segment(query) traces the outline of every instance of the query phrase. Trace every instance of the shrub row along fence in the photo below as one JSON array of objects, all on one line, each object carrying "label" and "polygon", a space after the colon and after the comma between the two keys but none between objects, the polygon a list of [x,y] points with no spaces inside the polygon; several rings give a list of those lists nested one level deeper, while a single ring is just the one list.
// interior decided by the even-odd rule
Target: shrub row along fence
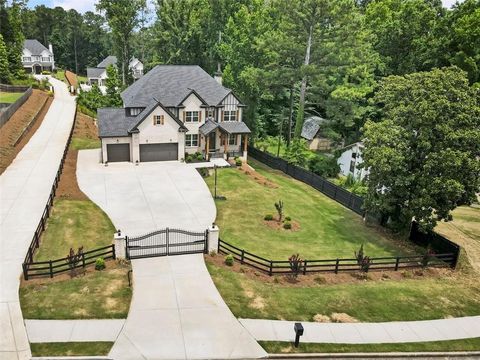
[{"label": "shrub row along fence", "polygon": [[[249,155],[270,167],[281,171],[293,177],[294,178],[307,184],[360,215],[365,217],[365,211],[363,208],[363,198],[350,192],[307,170],[288,163],[285,159],[279,158],[250,146],[248,147]],[[455,268],[460,254],[460,247],[448,239],[432,231],[425,233],[419,230],[418,224],[413,221],[410,234],[410,239],[416,244],[426,248],[429,247],[438,254],[453,254],[454,260],[451,267]]]},{"label": "shrub row along fence", "polygon": [[[298,274],[305,275],[311,273],[330,272],[330,273],[367,271],[395,271],[419,268],[434,267],[455,267],[456,261],[456,257],[454,253],[446,253],[442,254],[430,254],[410,256],[385,257],[369,258],[369,267],[363,267],[356,258],[343,258],[320,260],[303,260],[300,266]],[[227,254],[231,254],[237,262],[254,268],[262,272],[271,276],[277,274],[292,274],[292,269],[289,261],[270,260],[256,255],[234,246],[222,240],[219,240],[218,253]]]},{"label": "shrub row along fence", "polygon": [[[26,101],[31,95],[32,93],[32,88],[30,87],[24,88],[26,87],[16,87],[14,88],[18,88],[23,89],[18,91],[19,92],[24,91],[24,94],[20,97],[13,103],[11,104],[7,107],[1,112],[0,113],[0,129],[11,117]],[[14,92],[10,86],[8,92]],[[0,88],[0,90],[5,91],[5,90]],[[4,86],[6,85],[1,85]]]},{"label": "shrub row along fence", "polygon": [[85,268],[89,265],[94,264],[99,257],[106,259],[115,259],[116,257],[114,244],[85,252],[83,252],[77,256],[74,261],[71,257],[67,257],[53,260],[33,262],[23,264],[23,271],[25,280],[29,280],[30,278],[41,277],[45,277],[49,276],[51,279],[55,275],[67,272],[71,272],[81,268]]},{"label": "shrub row along fence", "polygon": [[364,216],[363,203],[363,198],[350,192],[312,172],[295,165],[290,164],[286,160],[271,155],[265,152],[259,150],[250,146],[248,148],[248,155],[258,160],[272,168],[279,170],[289,175],[294,178],[307,184],[360,215]]},{"label": "shrub row along fence", "polygon": [[[65,258],[39,262],[34,261],[35,253],[40,245],[40,238],[45,229],[47,220],[49,218],[58,186],[73,133],[75,125],[74,119],[69,135],[52,188],[40,220],[27,251],[25,258],[22,265],[24,278],[26,280],[32,277],[48,276],[52,277],[56,274],[62,273],[66,271],[72,270],[72,263]],[[81,260],[73,268],[84,267],[93,263],[92,259],[103,255],[107,259],[111,258],[115,259],[115,251],[111,245],[106,247],[97,249],[86,252],[81,255]]]}]

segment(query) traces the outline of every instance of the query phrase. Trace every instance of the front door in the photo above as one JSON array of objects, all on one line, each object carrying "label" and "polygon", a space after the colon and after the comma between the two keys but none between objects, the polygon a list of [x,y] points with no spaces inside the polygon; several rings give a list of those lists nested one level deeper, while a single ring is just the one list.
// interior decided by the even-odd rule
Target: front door
[{"label": "front door", "polygon": [[214,151],[216,148],[216,133],[214,130],[213,132],[209,134],[209,151]]}]

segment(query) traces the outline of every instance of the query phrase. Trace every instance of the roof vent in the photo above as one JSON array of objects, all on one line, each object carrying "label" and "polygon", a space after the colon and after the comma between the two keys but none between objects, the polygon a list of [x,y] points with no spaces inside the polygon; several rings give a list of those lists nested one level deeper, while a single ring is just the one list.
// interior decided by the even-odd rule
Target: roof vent
[{"label": "roof vent", "polygon": [[220,63],[218,63],[217,68],[217,70],[214,75],[214,79],[221,85],[222,85],[222,74],[221,67]]}]

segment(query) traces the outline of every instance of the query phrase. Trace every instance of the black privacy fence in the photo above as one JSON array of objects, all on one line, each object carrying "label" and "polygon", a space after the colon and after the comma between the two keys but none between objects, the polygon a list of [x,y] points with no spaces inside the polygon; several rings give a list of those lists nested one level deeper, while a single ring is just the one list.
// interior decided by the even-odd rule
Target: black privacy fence
[{"label": "black privacy fence", "polygon": [[32,262],[22,264],[23,268],[24,279],[27,280],[37,277],[48,277],[53,278],[55,275],[75,270],[80,268],[84,268],[95,263],[98,258],[109,259],[116,259],[115,248],[114,244],[99,248],[79,254],[74,261],[69,257],[52,260]]},{"label": "black privacy fence", "polygon": [[[434,254],[433,253],[426,255],[401,256],[391,257],[376,257],[369,258],[370,262],[368,267],[362,267],[358,262],[356,258],[343,258],[312,260],[306,259],[302,261],[299,273],[305,275],[311,273],[330,272],[330,273],[367,271],[398,271],[417,268],[438,267],[455,267],[456,261],[456,257],[455,253]],[[292,274],[292,270],[288,260],[272,260],[261,257],[234,246],[222,240],[219,240],[218,253],[232,255],[237,262],[254,268],[262,272],[271,276],[276,274],[280,275],[285,274]]]},{"label": "black privacy fence", "polygon": [[294,178],[307,184],[348,208],[360,215],[364,216],[363,203],[363,198],[350,192],[320,176],[310,171],[295,165],[289,164],[286,160],[271,155],[265,152],[259,150],[250,146],[248,148],[248,154],[252,157],[272,168],[279,170],[289,175]]}]

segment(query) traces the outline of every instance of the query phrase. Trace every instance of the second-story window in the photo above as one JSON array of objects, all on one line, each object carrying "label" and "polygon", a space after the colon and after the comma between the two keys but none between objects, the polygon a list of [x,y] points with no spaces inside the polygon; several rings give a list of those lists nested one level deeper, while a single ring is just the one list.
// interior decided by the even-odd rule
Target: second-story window
[{"label": "second-story window", "polygon": [[130,116],[137,116],[143,109],[144,108],[130,108]]},{"label": "second-story window", "polygon": [[42,62],[49,62],[50,60],[50,58],[48,57],[42,57]]},{"label": "second-story window", "polygon": [[197,111],[186,111],[185,114],[185,122],[190,123],[192,123],[199,122],[200,118],[199,112]]},{"label": "second-story window", "polygon": [[31,62],[32,60],[32,58],[30,57],[23,57],[23,61],[26,62]]},{"label": "second-story window", "polygon": [[206,111],[206,116],[207,120],[208,118],[213,119],[215,118],[215,109],[213,108],[208,108]]},{"label": "second-story window", "polygon": [[227,110],[223,112],[223,121],[237,121],[237,112],[234,110],[232,110],[230,111]]}]

